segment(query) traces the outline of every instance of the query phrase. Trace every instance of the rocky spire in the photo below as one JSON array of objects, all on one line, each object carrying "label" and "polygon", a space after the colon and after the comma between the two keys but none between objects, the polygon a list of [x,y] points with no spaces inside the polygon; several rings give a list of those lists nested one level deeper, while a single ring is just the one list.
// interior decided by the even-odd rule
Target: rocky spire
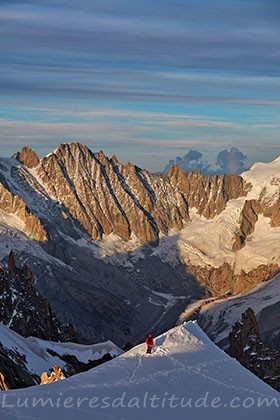
[{"label": "rocky spire", "polygon": [[19,161],[28,168],[32,168],[36,167],[39,163],[39,159],[35,151],[34,151],[30,148],[27,147],[29,146],[24,146],[21,151],[22,152],[16,152],[12,157],[18,160]]},{"label": "rocky spire", "polygon": [[229,336],[230,345],[229,350],[229,355],[235,358],[245,367],[280,392],[280,352],[267,346],[263,343],[261,338],[258,324],[254,312],[251,308],[248,308],[246,312],[242,314],[242,319],[234,325]]},{"label": "rocky spire", "polygon": [[119,162],[115,154],[114,154],[111,159],[111,160],[116,166]]},{"label": "rocky spire", "polygon": [[14,254],[12,250],[11,250],[9,255],[8,258],[8,268],[9,274],[14,274],[17,270],[17,268],[15,262]]},{"label": "rocky spire", "polygon": [[234,325],[231,332],[229,336],[230,347],[229,348],[229,354],[239,360],[242,360],[244,354],[244,349],[248,344],[249,340],[253,337],[259,340],[260,336],[259,329],[254,312],[251,308],[248,308],[245,313],[242,314],[242,320]]}]

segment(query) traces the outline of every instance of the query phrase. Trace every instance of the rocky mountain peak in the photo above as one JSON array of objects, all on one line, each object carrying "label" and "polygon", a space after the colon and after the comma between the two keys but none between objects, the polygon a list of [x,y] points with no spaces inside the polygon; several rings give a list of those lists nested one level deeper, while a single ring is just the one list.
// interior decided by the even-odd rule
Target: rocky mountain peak
[{"label": "rocky mountain peak", "polygon": [[243,179],[251,184],[250,196],[249,198],[257,201],[257,213],[270,218],[271,227],[280,227],[280,157],[269,163],[256,163],[247,171],[242,174]]},{"label": "rocky mountain peak", "polygon": [[99,239],[111,233],[115,233],[125,240],[129,240],[134,233],[144,243],[157,244],[160,231],[167,233],[169,229],[175,227],[181,229],[184,220],[188,220],[188,207],[183,195],[172,186],[168,180],[144,171],[130,163],[124,166],[118,163],[116,159],[110,159],[101,151],[93,153],[85,146],[78,143],[61,144],[53,154],[49,155],[40,162],[37,173],[50,195],[69,209],[71,214],[84,228],[94,240]]},{"label": "rocky mountain peak", "polygon": [[12,157],[18,160],[19,161],[28,168],[32,168],[36,167],[39,163],[40,160],[39,159],[35,151],[31,150],[33,149],[28,147],[29,146],[24,146],[20,152],[15,153]]},{"label": "rocky mountain peak", "polygon": [[230,346],[229,353],[237,355],[238,359],[242,358],[244,349],[248,344],[248,340],[254,339],[260,339],[260,334],[259,329],[256,318],[254,312],[250,307],[242,315],[241,321],[238,322],[234,325],[229,337]]},{"label": "rocky mountain peak", "polygon": [[119,162],[115,154],[114,154],[111,159],[111,160],[115,165],[119,164]]},{"label": "rocky mountain peak", "polygon": [[229,354],[240,362],[244,366],[277,390],[280,391],[280,351],[267,347],[261,340],[259,328],[254,312],[250,307],[242,315],[242,319],[234,325],[229,335],[229,341],[230,345],[229,350]]}]

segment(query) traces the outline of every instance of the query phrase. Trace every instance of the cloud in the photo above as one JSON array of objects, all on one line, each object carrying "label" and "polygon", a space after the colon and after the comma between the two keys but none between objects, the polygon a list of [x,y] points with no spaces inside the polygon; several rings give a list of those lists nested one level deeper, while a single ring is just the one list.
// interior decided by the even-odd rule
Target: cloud
[{"label": "cloud", "polygon": [[183,119],[185,120],[173,121],[169,121],[164,123],[164,125],[187,128],[189,127],[206,128],[214,128],[231,129],[238,128],[238,125],[228,122],[213,121],[201,120],[191,120]]},{"label": "cloud", "polygon": [[184,171],[195,171],[199,170],[205,175],[230,174],[238,174],[242,173],[245,169],[245,162],[247,158],[238,148],[232,147],[229,151],[225,149],[219,152],[216,159],[216,165],[211,165],[207,160],[203,160],[203,153],[195,150],[190,150],[187,154],[182,157],[178,156],[175,160],[170,160],[164,169],[163,173],[169,172],[168,171],[172,165],[178,165]]},{"label": "cloud", "polygon": [[177,156],[175,160],[170,160],[166,166],[163,171],[163,173],[167,173],[171,166],[176,165],[177,165],[184,171],[194,171],[201,170],[203,174],[208,174],[210,167],[210,166],[207,161],[203,161],[202,159],[203,155],[201,152],[194,150],[190,150],[187,154],[182,157],[178,156]]},{"label": "cloud", "polygon": [[232,147],[229,151],[225,149],[218,154],[216,163],[218,167],[220,167],[222,173],[229,174],[237,173],[238,174],[244,171],[245,167],[245,163],[243,163],[247,160],[247,156],[242,153],[238,148],[234,147]]}]

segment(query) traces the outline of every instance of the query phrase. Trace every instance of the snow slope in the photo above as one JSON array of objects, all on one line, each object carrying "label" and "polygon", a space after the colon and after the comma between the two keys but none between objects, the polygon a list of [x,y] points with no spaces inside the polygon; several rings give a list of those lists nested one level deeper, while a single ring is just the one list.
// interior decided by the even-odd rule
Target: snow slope
[{"label": "snow slope", "polygon": [[[274,420],[279,419],[279,408],[276,407],[276,402],[280,407],[279,394],[261,381],[213,344],[196,323],[191,322],[174,328],[157,338],[152,355],[145,355],[145,345],[141,344],[130,351],[115,359],[92,370],[57,383],[15,391],[2,392],[0,398],[1,420],[60,420],[64,417],[68,420],[105,419],[134,420],[153,419],[170,420],[171,416],[177,420],[189,418],[193,420],[231,420],[235,419]],[[259,406],[263,400],[271,402],[271,407]]]},{"label": "snow slope", "polygon": [[234,267],[235,273],[239,274],[242,270],[248,272],[262,264],[280,264],[280,227],[271,227],[270,218],[260,215],[254,231],[248,238],[246,245],[237,252],[232,250],[235,234],[239,228],[239,220],[242,209],[246,200],[260,199],[270,206],[276,201],[280,194],[280,157],[269,163],[256,163],[247,171],[240,175],[252,186],[246,197],[241,197],[237,199],[229,200],[224,211],[212,219],[207,219],[203,216],[200,216],[194,208],[190,209],[191,223],[186,225],[181,231],[171,231],[168,236],[162,236],[159,247],[154,251],[154,255],[158,255],[163,259],[173,265],[180,260],[192,265],[220,267],[225,261]]},{"label": "snow slope", "polygon": [[253,199],[258,197],[265,192],[265,196],[272,202],[279,196],[280,180],[280,156],[273,161],[269,163],[265,163],[259,162],[255,163],[249,170],[240,175],[248,182],[252,184],[252,188],[248,195],[248,199]]},{"label": "snow slope", "polygon": [[[227,344],[228,335],[232,328],[233,324],[240,320],[242,313],[246,311],[250,306],[255,312],[260,327],[261,333],[263,337],[269,336],[268,342],[274,343],[272,335],[280,334],[280,322],[279,318],[280,298],[280,273],[271,280],[260,285],[248,293],[230,298],[226,299],[216,300],[201,307],[199,318],[199,322],[210,337],[218,344],[225,348]],[[263,319],[265,314],[269,314],[269,319]]]},{"label": "snow slope", "polygon": [[110,341],[87,346],[69,342],[65,343],[57,343],[43,340],[33,337],[24,338],[4,325],[0,323],[0,344],[6,349],[12,350],[25,357],[25,365],[28,371],[41,376],[42,372],[51,370],[54,365],[59,365],[62,369],[67,364],[57,356],[53,356],[47,351],[48,349],[62,356],[64,355],[75,356],[78,361],[85,363],[99,359],[108,353],[113,357],[122,353],[122,350],[115,345]]}]

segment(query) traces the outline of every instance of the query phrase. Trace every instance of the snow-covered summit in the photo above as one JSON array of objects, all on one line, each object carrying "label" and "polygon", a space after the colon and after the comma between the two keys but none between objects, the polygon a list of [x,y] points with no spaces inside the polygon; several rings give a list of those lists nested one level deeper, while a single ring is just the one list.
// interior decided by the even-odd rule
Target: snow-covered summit
[{"label": "snow-covered summit", "polygon": [[267,163],[261,162],[257,162],[252,165],[250,169],[242,173],[241,176],[244,177],[250,176],[250,175],[256,179],[262,180],[267,179],[272,176],[275,176],[276,174],[280,175],[280,156],[278,157],[272,161]]},{"label": "snow-covered summit", "polygon": [[[1,420],[26,420],[31,418],[38,420],[67,418],[67,420],[106,419],[154,419],[169,420],[171,416],[177,420],[189,418],[193,420],[211,419],[220,420],[246,419],[253,418],[257,420],[278,420],[279,410],[275,406],[279,394],[261,381],[215,346],[196,323],[191,322],[174,328],[156,338],[152,355],[145,354],[146,347],[143,343],[121,356],[90,371],[54,384],[31,388],[15,392],[1,392],[0,407],[4,397],[5,404],[15,405],[14,408],[1,408]],[[19,398],[26,401],[26,405],[18,409],[16,405]],[[33,408],[34,399],[43,399]],[[45,406],[41,407],[44,400]],[[268,402],[271,406],[267,407]]]},{"label": "snow-covered summit", "polygon": [[252,185],[252,189],[249,194],[247,198],[258,199],[262,195],[273,197],[275,200],[279,198],[280,188],[280,156],[269,163],[265,163],[259,162],[255,163],[249,170],[241,174],[244,179]]}]

